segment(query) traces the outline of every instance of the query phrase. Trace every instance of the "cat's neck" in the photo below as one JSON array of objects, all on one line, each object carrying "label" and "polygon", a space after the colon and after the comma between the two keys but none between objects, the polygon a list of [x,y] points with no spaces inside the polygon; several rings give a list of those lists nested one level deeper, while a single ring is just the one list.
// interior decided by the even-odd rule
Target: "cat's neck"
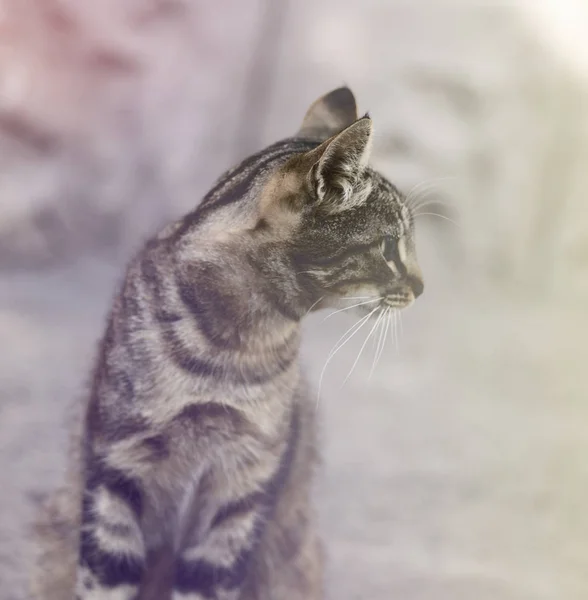
[{"label": "cat's neck", "polygon": [[246,358],[248,354],[259,354],[270,357],[286,344],[299,344],[300,321],[305,311],[295,279],[289,273],[285,264],[270,253],[262,257],[245,250],[230,252],[225,249],[221,252],[211,252],[209,259],[203,257],[192,263],[183,267],[177,283],[182,303],[195,317],[204,335],[212,345],[222,350],[231,351]]}]

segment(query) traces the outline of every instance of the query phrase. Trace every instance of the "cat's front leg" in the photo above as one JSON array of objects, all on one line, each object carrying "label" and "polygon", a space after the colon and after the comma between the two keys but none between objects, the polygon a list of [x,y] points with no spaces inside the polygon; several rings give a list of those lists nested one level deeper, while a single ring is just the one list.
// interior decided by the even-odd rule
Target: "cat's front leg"
[{"label": "cat's front leg", "polygon": [[139,519],[142,511],[143,495],[140,483],[130,475],[112,467],[94,458],[89,465],[83,503],[76,587],[76,600],[134,600],[137,596],[145,568],[145,547]]},{"label": "cat's front leg", "polygon": [[250,560],[256,548],[266,516],[267,505],[263,500],[264,494],[256,493],[226,505],[218,510],[205,537],[192,545],[188,544],[177,559],[174,582],[173,600],[203,600],[211,598],[218,600],[233,600],[238,597],[250,565]]}]

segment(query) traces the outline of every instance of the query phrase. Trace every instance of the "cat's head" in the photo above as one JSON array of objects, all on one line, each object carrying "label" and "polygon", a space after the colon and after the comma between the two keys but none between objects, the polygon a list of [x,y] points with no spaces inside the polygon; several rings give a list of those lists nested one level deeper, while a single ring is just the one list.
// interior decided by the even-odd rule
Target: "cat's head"
[{"label": "cat's head", "polygon": [[309,108],[297,138],[324,140],[318,146],[287,161],[271,179],[263,194],[261,206],[262,213],[270,226],[282,228],[287,239],[287,250],[294,266],[299,284],[316,302],[316,307],[340,305],[342,298],[355,299],[363,312],[387,306],[399,309],[409,306],[423,292],[423,278],[416,259],[413,215],[402,194],[393,184],[368,165],[373,135],[372,119],[367,116],[357,119],[355,98],[348,88],[339,88],[318,100]]}]

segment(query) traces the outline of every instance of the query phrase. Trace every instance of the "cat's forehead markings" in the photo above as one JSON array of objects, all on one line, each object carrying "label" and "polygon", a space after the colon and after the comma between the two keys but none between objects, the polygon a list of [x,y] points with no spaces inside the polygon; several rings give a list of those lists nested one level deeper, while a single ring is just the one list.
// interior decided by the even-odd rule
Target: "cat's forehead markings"
[{"label": "cat's forehead markings", "polygon": [[407,235],[410,230],[410,226],[411,214],[409,209],[407,205],[400,203],[400,222],[402,225],[402,231],[401,235]]},{"label": "cat's forehead markings", "polygon": [[393,213],[394,221],[392,228],[392,235],[398,239],[404,235],[405,235],[405,226],[403,218],[402,207],[400,207],[395,209]]}]

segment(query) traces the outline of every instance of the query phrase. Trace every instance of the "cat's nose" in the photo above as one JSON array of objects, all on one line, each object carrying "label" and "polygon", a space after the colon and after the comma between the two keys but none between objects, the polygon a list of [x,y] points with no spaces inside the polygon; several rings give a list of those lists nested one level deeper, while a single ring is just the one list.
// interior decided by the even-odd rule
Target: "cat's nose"
[{"label": "cat's nose", "polygon": [[411,275],[407,277],[407,282],[411,289],[416,300],[423,292],[424,290],[424,283],[422,279],[417,276]]}]

